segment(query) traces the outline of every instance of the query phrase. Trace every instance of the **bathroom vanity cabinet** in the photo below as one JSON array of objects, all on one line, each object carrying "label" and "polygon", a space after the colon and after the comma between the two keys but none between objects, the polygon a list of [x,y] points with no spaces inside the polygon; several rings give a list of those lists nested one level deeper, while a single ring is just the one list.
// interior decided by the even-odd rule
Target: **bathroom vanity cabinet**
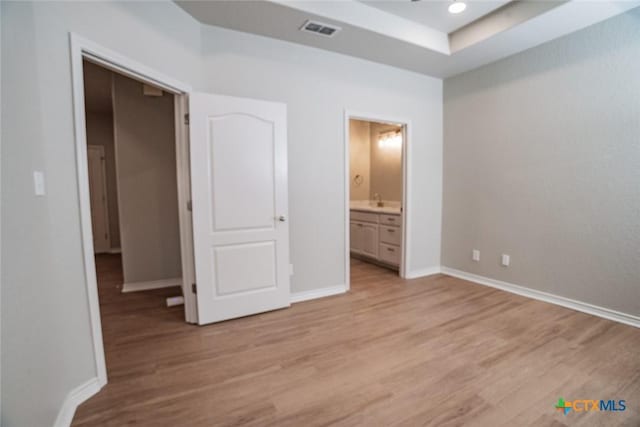
[{"label": "bathroom vanity cabinet", "polygon": [[402,218],[400,213],[386,213],[362,210],[356,210],[352,209],[350,212],[350,250],[352,254],[393,267],[398,268],[400,264],[401,257],[402,235]]}]

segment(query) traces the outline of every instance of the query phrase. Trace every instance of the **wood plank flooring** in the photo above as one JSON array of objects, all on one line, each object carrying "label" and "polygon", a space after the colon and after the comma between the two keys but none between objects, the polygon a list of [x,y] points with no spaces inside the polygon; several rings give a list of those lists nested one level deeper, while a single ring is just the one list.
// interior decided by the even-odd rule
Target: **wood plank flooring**
[{"label": "wood plank flooring", "polygon": [[[74,419],[74,426],[120,426],[134,424],[144,426],[391,426],[640,426],[640,330],[635,328],[442,275],[406,281],[390,271],[359,261],[352,261],[352,291],[344,295],[295,304],[291,308],[202,327],[184,324],[182,307],[165,308],[164,298],[179,293],[177,288],[126,294],[119,293],[122,280],[119,256],[98,256],[99,289],[109,383],[101,392],[80,406]],[[566,399],[625,399],[628,410],[620,412],[561,413],[553,408],[559,397]]]}]

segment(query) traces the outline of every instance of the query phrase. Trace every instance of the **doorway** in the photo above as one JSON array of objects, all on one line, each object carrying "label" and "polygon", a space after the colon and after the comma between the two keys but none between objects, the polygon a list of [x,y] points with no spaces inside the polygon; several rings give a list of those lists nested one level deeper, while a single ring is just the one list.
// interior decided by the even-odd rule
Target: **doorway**
[{"label": "doorway", "polygon": [[110,369],[114,369],[115,353],[123,341],[138,333],[142,339],[152,325],[167,327],[167,322],[184,323],[186,319],[185,309],[179,304],[184,301],[182,265],[190,261],[182,255],[178,194],[178,178],[180,171],[177,160],[176,104],[180,98],[160,88],[108,69],[85,58],[82,63],[87,164],[95,272],[106,356]]},{"label": "doorway", "polygon": [[369,267],[385,269],[384,275],[393,270],[404,278],[409,264],[408,237],[409,224],[408,157],[410,140],[410,123],[406,120],[389,118],[382,115],[345,112],[345,192],[346,254],[345,269],[350,283],[352,266],[360,271]]},{"label": "doorway", "polygon": [[[174,117],[167,120],[174,122],[173,140],[175,157],[173,169],[175,174],[178,205],[179,229],[181,276],[182,293],[184,297],[184,316],[187,322],[197,323],[195,296],[189,292],[194,281],[191,221],[187,203],[190,199],[188,129],[184,120],[187,110],[187,95],[192,89],[188,86],[96,44],[75,34],[70,34],[75,137],[82,242],[89,310],[97,376],[87,393],[95,393],[107,383],[107,377],[97,277],[92,218],[87,118],[87,106],[85,102],[85,67],[96,66],[108,80],[106,88],[107,94],[100,97],[100,105],[93,109],[111,109],[113,104],[112,94],[113,84],[111,76],[116,73],[120,78],[129,78],[141,85],[145,84],[160,90],[172,99]],[[120,208],[118,204],[119,195],[109,197],[109,193],[118,190],[117,183],[107,187],[106,215],[109,219],[106,226],[110,245],[109,254],[103,264],[109,271],[119,267]],[[104,148],[106,160],[112,155],[115,160],[115,145],[111,150]],[[106,180],[109,181],[109,164],[105,164]],[[112,119],[106,127],[113,129]],[[113,160],[110,164],[114,169],[117,162]]]},{"label": "doorway", "polygon": [[[107,381],[91,218],[83,69],[86,62],[108,69],[120,78],[132,79],[150,96],[162,95],[173,98],[176,174],[182,289],[185,319],[190,323],[205,324],[287,307],[291,304],[290,290],[287,146],[287,106],[282,103],[193,92],[189,86],[74,34],[70,34],[76,151],[82,244],[97,376],[86,393],[96,393]],[[124,192],[119,188],[118,200]],[[121,223],[122,237],[126,233]],[[154,155],[152,150],[144,153]]]}]

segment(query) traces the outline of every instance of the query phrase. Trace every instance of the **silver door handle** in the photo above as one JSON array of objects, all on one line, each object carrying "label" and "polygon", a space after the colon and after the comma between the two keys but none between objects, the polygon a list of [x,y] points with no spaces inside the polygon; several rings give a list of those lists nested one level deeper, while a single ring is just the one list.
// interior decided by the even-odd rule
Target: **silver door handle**
[{"label": "silver door handle", "polygon": [[278,217],[278,220],[281,222],[285,222],[286,220],[285,216],[282,216],[282,215]]}]

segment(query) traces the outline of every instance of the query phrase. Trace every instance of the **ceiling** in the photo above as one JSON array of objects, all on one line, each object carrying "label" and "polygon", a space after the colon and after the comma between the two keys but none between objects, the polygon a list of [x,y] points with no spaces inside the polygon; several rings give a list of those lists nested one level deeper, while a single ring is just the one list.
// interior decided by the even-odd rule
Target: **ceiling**
[{"label": "ceiling", "polygon": [[[640,5],[640,0],[606,1],[560,0],[485,0],[467,0],[468,9],[458,15],[450,15],[447,10],[449,2],[444,0],[424,0],[417,2],[406,0],[324,0],[264,0],[260,1],[236,0],[203,1],[197,0],[176,0],[177,4],[201,23],[264,36],[335,52],[385,64],[439,78],[446,78],[478,67],[570,33],[617,15]],[[306,20],[315,20],[340,27],[340,32],[330,38],[299,31]]]},{"label": "ceiling", "polygon": [[400,0],[358,0],[367,5],[376,8],[388,13],[395,15],[448,34],[507,4],[513,0],[502,0],[498,1],[490,0],[468,0],[466,9],[463,13],[457,14],[452,14],[448,12],[448,7],[452,2],[449,0],[424,0],[420,1]]}]

